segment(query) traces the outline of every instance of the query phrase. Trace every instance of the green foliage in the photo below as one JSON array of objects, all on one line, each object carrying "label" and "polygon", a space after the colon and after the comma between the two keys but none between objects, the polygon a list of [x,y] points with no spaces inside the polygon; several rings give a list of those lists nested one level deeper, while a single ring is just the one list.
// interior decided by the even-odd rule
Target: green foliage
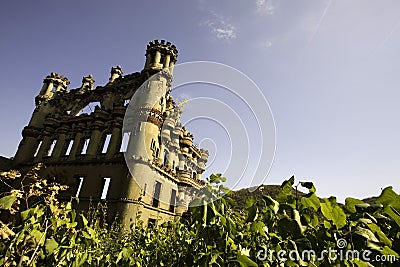
[{"label": "green foliage", "polygon": [[336,199],[337,198],[332,197],[330,198],[326,198],[325,197],[324,202],[320,203],[321,209],[322,214],[330,221],[339,229],[345,226],[347,222],[346,219],[346,215],[342,208],[337,204]]},{"label": "green foliage", "polygon": [[394,192],[392,187],[391,186],[384,189],[381,194],[376,201],[376,203],[380,203],[380,204],[384,205],[384,210],[387,215],[396,222],[399,227],[400,225],[400,196],[396,193]]},{"label": "green foliage", "polygon": [[[322,199],[318,198],[312,182],[301,182],[294,186],[294,176],[282,183],[279,192],[273,197],[265,193],[258,197],[249,195],[245,201],[245,208],[241,210],[235,209],[231,191],[222,184],[226,179],[219,174],[211,175],[201,192],[202,198],[194,199],[190,206],[186,220],[167,222],[157,227],[147,228],[140,223],[133,225],[131,231],[126,232],[116,224],[107,224],[105,219],[106,207],[102,205],[95,207],[88,215],[77,214],[72,207],[73,201],[59,203],[56,197],[58,192],[66,188],[55,183],[49,183],[44,179],[39,178],[36,172],[41,166],[37,166],[23,178],[17,172],[1,173],[0,180],[4,185],[9,186],[9,181],[20,178],[24,181],[18,189],[12,188],[0,198],[0,266],[332,266],[338,264],[342,266],[370,266],[376,262],[369,262],[361,258],[350,258],[342,259],[329,257],[321,251],[331,249],[347,251],[356,250],[360,252],[371,251],[369,258],[373,259],[377,256],[392,256],[398,261],[400,248],[399,205],[400,196],[390,187],[386,188],[372,205],[353,198],[347,198],[345,205],[338,204],[334,197]],[[316,251],[316,257],[288,257],[289,253],[303,255],[311,250]],[[297,191],[299,185],[309,191],[305,194]],[[345,247],[338,247],[339,242],[346,239]],[[286,258],[279,257],[280,252],[286,252]],[[385,265],[396,264],[386,262]]]},{"label": "green foliage", "polygon": [[0,209],[2,209],[7,210],[11,208],[11,207],[14,203],[16,199],[17,198],[13,195],[10,195],[6,196],[0,199]]}]

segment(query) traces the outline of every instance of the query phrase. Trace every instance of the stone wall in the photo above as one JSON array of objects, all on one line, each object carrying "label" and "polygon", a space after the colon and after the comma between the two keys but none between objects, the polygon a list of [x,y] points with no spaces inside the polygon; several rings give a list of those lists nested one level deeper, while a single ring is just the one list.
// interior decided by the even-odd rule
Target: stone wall
[{"label": "stone wall", "polygon": [[57,73],[52,73],[44,79],[42,88],[35,100],[36,106],[29,123],[22,132],[23,137],[13,162],[16,167],[25,168],[33,164],[41,162],[47,166],[41,174],[68,185],[69,189],[62,197],[66,199],[77,196],[80,200],[77,207],[85,211],[91,203],[102,201],[108,202],[110,218],[118,215],[126,227],[135,222],[139,211],[144,222],[163,220],[169,220],[181,214],[184,209],[177,207],[187,197],[181,188],[187,186],[198,188],[202,187],[204,183],[201,179],[209,153],[193,145],[193,136],[180,123],[180,108],[170,96],[173,69],[178,53],[175,47],[168,42],[162,41],[151,41],[147,47],[145,68],[140,72],[124,75],[121,66],[112,67],[108,84],[96,87],[93,75],[84,76],[80,88],[68,89],[69,79]]}]

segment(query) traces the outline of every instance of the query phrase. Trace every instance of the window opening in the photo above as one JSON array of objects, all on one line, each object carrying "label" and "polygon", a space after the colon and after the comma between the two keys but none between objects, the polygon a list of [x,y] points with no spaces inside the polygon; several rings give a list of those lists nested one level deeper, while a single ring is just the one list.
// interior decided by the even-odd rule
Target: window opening
[{"label": "window opening", "polygon": [[106,199],[108,191],[110,184],[111,178],[104,178],[104,183],[103,190],[101,195],[101,199]]},{"label": "window opening", "polygon": [[107,153],[108,148],[111,138],[111,134],[107,134],[105,138],[102,150],[101,154],[102,153]]},{"label": "window opening", "polygon": [[79,183],[76,193],[76,195],[74,196],[79,197],[79,195],[81,191],[84,180],[84,177],[78,177],[79,179]]},{"label": "window opening", "polygon": [[154,192],[152,206],[154,207],[158,207],[159,205],[159,201],[161,190],[161,184],[160,182],[156,182]]}]

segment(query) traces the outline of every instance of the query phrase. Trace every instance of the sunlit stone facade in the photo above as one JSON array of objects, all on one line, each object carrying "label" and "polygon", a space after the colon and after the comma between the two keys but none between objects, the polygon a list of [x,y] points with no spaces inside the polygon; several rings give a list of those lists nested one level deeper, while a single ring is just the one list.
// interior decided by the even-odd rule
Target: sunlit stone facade
[{"label": "sunlit stone facade", "polygon": [[[185,211],[191,196],[187,188],[200,188],[204,183],[201,179],[208,157],[208,152],[193,145],[193,136],[180,124],[180,109],[170,95],[173,69],[178,55],[177,48],[168,42],[154,40],[147,45],[145,66],[141,72],[124,75],[121,66],[112,67],[108,84],[96,87],[93,75],[83,77],[81,87],[74,89],[68,89],[69,79],[57,73],[52,73],[44,79],[43,85],[35,100],[36,106],[29,123],[22,132],[23,138],[13,161],[13,165],[23,169],[41,161],[46,167],[41,174],[70,186],[68,190],[62,197],[66,199],[77,196],[79,198],[78,209],[87,210],[90,203],[94,204],[100,201],[108,202],[109,219],[117,216],[125,226],[135,223],[138,213],[145,224],[174,219]],[[132,128],[125,128],[124,121],[128,105],[132,112],[144,112],[145,116],[133,116],[137,120],[126,123],[136,125]],[[146,92],[138,97],[133,97],[143,84]],[[144,97],[147,104],[154,103],[151,107],[142,105]]]}]

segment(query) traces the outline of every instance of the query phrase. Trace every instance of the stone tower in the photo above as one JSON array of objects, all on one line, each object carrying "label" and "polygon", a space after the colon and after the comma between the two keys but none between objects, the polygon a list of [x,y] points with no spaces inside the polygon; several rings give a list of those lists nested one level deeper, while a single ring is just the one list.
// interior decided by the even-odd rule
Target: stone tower
[{"label": "stone tower", "polygon": [[42,161],[46,166],[42,174],[69,186],[69,190],[62,197],[69,200],[72,195],[79,198],[78,209],[87,210],[90,203],[104,201],[108,203],[109,217],[113,218],[117,215],[126,227],[135,222],[139,211],[143,222],[153,224],[160,220],[171,220],[184,212],[191,197],[191,189],[198,189],[205,184],[201,179],[208,157],[208,152],[195,146],[193,142],[193,136],[180,123],[180,108],[170,96],[173,70],[178,54],[176,47],[169,42],[155,40],[148,44],[146,52],[146,64],[141,72],[124,75],[120,66],[112,67],[108,84],[94,87],[95,82],[92,75],[84,76],[80,88],[68,90],[69,79],[56,73],[52,73],[44,79],[44,84],[36,99],[36,107],[29,123],[22,132],[23,138],[14,159],[14,166],[23,169]]}]

